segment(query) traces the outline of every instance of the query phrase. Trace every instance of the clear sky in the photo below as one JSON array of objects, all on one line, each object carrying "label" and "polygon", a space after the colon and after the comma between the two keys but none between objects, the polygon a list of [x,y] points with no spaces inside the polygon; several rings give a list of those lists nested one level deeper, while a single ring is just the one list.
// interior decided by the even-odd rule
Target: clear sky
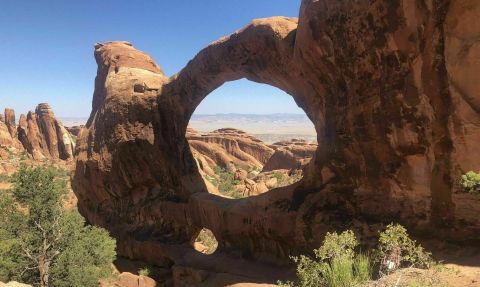
[{"label": "clear sky", "polygon": [[[244,26],[253,19],[279,15],[297,17],[301,0],[122,0],[0,0],[0,54],[2,58],[0,66],[0,110],[7,106],[15,108],[18,114],[32,109],[40,102],[49,102],[58,116],[87,117],[90,112],[96,66],[93,56],[93,44],[113,40],[126,40],[132,42],[135,47],[150,54],[168,75],[174,75],[200,50],[211,42]],[[208,96],[197,109],[197,113],[300,113],[292,98],[275,88],[242,80],[226,84]]]}]

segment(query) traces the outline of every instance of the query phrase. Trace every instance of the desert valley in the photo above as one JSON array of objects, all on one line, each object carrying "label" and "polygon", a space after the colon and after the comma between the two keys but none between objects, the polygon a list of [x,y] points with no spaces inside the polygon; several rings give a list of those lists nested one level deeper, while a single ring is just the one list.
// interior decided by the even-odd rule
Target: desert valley
[{"label": "desert valley", "polygon": [[[475,0],[362,1],[302,0],[298,18],[278,16],[256,19],[246,26],[209,44],[173,76],[168,76],[151,56],[128,41],[107,41],[93,46],[97,66],[90,117],[57,117],[51,103],[39,103],[24,115],[9,107],[13,100],[0,103],[6,107],[0,118],[0,282],[0,286],[111,287],[212,286],[259,287],[275,286],[288,287],[417,287],[480,287],[480,83],[476,78],[480,68],[480,2]],[[225,83],[242,79],[272,86],[288,94],[304,113],[198,113],[201,102]]]}]

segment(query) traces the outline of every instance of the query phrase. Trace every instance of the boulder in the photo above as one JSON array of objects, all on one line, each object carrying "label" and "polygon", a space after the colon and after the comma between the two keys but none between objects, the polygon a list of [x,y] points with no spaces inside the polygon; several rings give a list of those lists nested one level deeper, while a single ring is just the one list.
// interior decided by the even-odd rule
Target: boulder
[{"label": "boulder", "polygon": [[247,178],[248,174],[248,172],[242,169],[237,169],[234,174],[234,179],[237,180],[243,180]]},{"label": "boulder", "polygon": [[155,281],[155,280],[146,276],[139,275],[135,275],[131,273],[127,272],[122,272],[119,276],[117,283],[116,281],[116,286],[121,287],[156,287],[157,285]]}]

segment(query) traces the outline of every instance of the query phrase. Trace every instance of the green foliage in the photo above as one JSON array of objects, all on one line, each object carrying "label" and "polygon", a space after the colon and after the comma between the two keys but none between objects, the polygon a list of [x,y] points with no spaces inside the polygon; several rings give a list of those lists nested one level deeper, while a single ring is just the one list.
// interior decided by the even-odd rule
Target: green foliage
[{"label": "green foliage", "polygon": [[480,173],[472,172],[474,171],[470,171],[465,174],[461,176],[461,178],[460,183],[464,191],[469,193],[474,194],[480,195]]},{"label": "green foliage", "polygon": [[386,230],[380,233],[376,259],[380,264],[380,273],[388,273],[405,266],[410,265],[419,268],[428,268],[432,265],[433,261],[431,257],[431,253],[425,251],[421,246],[416,244],[416,241],[410,238],[405,228],[398,224],[391,224],[387,226]]},{"label": "green foliage", "polygon": [[30,169],[22,165],[17,173],[13,175],[11,182],[13,183],[14,187],[12,194],[16,202],[22,206],[29,209],[28,218],[32,225],[40,224],[49,225],[47,228],[51,229],[57,218],[63,211],[62,204],[62,198],[66,193],[65,182],[56,179],[55,174],[52,169],[38,168],[34,168]]},{"label": "green foliage", "polygon": [[22,151],[20,154],[19,160],[22,161],[24,161],[28,159],[28,155],[26,151]]},{"label": "green foliage", "polygon": [[109,237],[108,232],[98,227],[86,226],[84,220],[79,213],[71,211],[66,217],[66,222],[71,231],[64,237],[64,241],[70,241],[61,243],[65,247],[59,255],[52,268],[52,278],[53,286],[60,287],[65,287],[76,286],[80,287],[97,286],[100,278],[108,278],[112,273],[111,265],[116,256],[115,249],[115,241]]},{"label": "green foliage", "polygon": [[10,176],[9,176],[6,174],[0,174],[0,182],[6,182],[10,181]]},{"label": "green foliage", "polygon": [[288,183],[288,177],[283,173],[279,171],[275,171],[273,175],[273,177],[277,179],[277,185],[279,186],[283,186],[287,181]]},{"label": "green foliage", "polygon": [[49,166],[47,169],[51,171],[53,173],[54,177],[59,178],[64,178],[69,177],[69,172],[66,170],[62,168],[55,166]]},{"label": "green foliage", "polygon": [[150,269],[147,267],[145,267],[138,270],[138,275],[143,276],[149,276],[150,274]]},{"label": "green foliage", "polygon": [[320,287],[351,287],[360,285],[371,279],[371,264],[368,256],[363,254],[355,255],[354,249],[357,247],[357,241],[352,231],[346,231],[340,234],[335,233],[327,233],[322,246],[318,249],[314,250],[315,255],[315,259],[303,255],[299,257],[292,258],[297,265],[297,273],[298,283],[289,282],[285,283],[279,282],[279,286]]},{"label": "green foliage", "polygon": [[335,232],[326,234],[323,244],[320,248],[314,251],[317,258],[324,260],[330,260],[334,258],[344,257],[353,258],[354,256],[354,250],[358,243],[354,234],[352,230],[347,230],[339,235]]},{"label": "green foliage", "polygon": [[354,273],[357,277],[359,282],[365,282],[369,281],[372,277],[373,271],[371,262],[370,258],[367,254],[361,253],[357,255],[356,255],[353,263]]},{"label": "green foliage", "polygon": [[324,283],[325,283],[323,275],[325,272],[326,263],[315,259],[302,255],[299,257],[293,257],[294,262],[297,264],[296,272],[298,280],[298,285],[296,285],[291,282],[284,284],[281,283],[278,285],[308,287],[321,286],[325,286]]},{"label": "green foliage", "polygon": [[[372,278],[373,272],[372,264],[369,256],[365,254],[355,252],[358,243],[353,232],[349,230],[339,234],[335,233],[327,233],[321,247],[314,250],[315,258],[302,255],[293,259],[296,264],[297,282],[279,282],[279,286],[288,287],[347,287],[360,286],[368,281]],[[375,255],[375,259],[379,265],[381,274],[390,272],[398,268],[408,266],[414,266],[418,268],[428,268],[432,266],[433,262],[431,258],[431,254],[425,250],[413,240],[409,236],[405,228],[397,224],[390,224],[385,231],[381,232],[379,238],[379,244]]]},{"label": "green foliage", "polygon": [[258,166],[252,165],[254,166],[248,166],[246,169],[248,173],[253,172],[261,172],[262,168]]},{"label": "green foliage", "polygon": [[277,179],[277,187],[281,187],[290,185],[297,182],[301,180],[303,176],[301,170],[294,170],[288,175],[280,171],[275,171],[273,175],[273,177]]},{"label": "green foliage", "polygon": [[222,193],[233,198],[241,198],[244,196],[237,191],[236,192],[235,186],[241,183],[240,182],[240,181],[234,179],[234,174],[225,169],[222,168],[216,165],[213,169],[217,177],[212,180],[212,182],[219,190]]},{"label": "green foliage", "polygon": [[345,287],[356,286],[358,282],[354,275],[353,266],[353,260],[348,257],[343,256],[341,257],[333,258],[326,266],[324,273],[324,277],[325,281],[324,286],[333,287]]},{"label": "green foliage", "polygon": [[99,279],[111,274],[111,264],[115,257],[115,241],[108,236],[107,232],[99,228],[86,226],[84,220],[77,211],[65,211],[62,205],[63,198],[66,193],[64,181],[57,179],[55,170],[43,168],[27,168],[23,165],[12,179],[14,187],[10,193],[4,192],[0,196],[0,281],[16,280],[42,286],[48,286],[52,285],[60,287],[72,286],[85,287],[96,286]]}]

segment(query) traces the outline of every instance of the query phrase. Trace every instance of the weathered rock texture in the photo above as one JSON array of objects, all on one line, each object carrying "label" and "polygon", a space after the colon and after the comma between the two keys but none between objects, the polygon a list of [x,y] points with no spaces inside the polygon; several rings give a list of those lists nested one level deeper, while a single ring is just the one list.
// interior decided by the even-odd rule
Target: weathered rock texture
[{"label": "weathered rock texture", "polygon": [[20,149],[21,145],[17,137],[17,126],[15,120],[15,113],[13,109],[7,108],[6,107],[4,115],[0,115],[0,146],[7,148]]},{"label": "weathered rock texture", "polygon": [[205,134],[201,134],[191,129],[187,130],[186,137],[190,146],[191,151],[198,164],[200,170],[209,175],[213,175],[213,167],[218,166],[226,169],[230,168],[241,167],[248,171],[248,167],[255,167],[262,168],[273,154],[274,150],[258,139],[238,129],[224,128]]},{"label": "weathered rock texture", "polygon": [[18,137],[26,151],[33,156],[33,158],[37,160],[46,158],[56,160],[68,160],[73,158],[73,153],[75,146],[75,144],[70,134],[65,128],[60,121],[56,119],[49,105],[45,103],[37,105],[35,112],[29,112],[26,117],[22,114],[19,121]]},{"label": "weathered rock texture", "polygon": [[78,137],[81,131],[84,126],[85,125],[81,125],[77,126],[65,127],[68,132],[72,135],[76,137]]},{"label": "weathered rock texture", "polygon": [[75,147],[75,144],[71,135],[65,128],[60,121],[56,119],[51,109],[48,104],[43,103],[37,106],[35,113],[31,112],[26,116],[22,114],[17,125],[15,119],[15,113],[13,109],[5,108],[5,115],[0,118],[0,146],[4,148],[11,149],[20,152],[26,151],[29,154],[36,160],[46,159],[59,160],[72,160]]},{"label": "weathered rock texture", "polygon": [[273,155],[268,159],[263,168],[263,171],[269,171],[281,169],[302,169],[310,162],[314,155],[317,149],[317,144],[311,143],[301,140],[295,140],[294,140],[275,143],[271,146],[275,151]]},{"label": "weathered rock texture", "polygon": [[[475,0],[390,1],[382,0],[303,0],[299,19],[277,17],[256,20],[246,27],[209,45],[173,77],[167,78],[150,57],[122,41],[96,45],[95,56],[99,66],[97,76],[91,118],[78,140],[76,170],[72,185],[79,199],[79,209],[90,222],[106,227],[118,238],[120,254],[164,265],[188,266],[226,273],[228,264],[205,265],[204,256],[191,256],[189,244],[203,226],[213,231],[220,245],[210,262],[228,262],[230,251],[261,260],[276,260],[317,247],[327,230],[360,226],[368,221],[361,233],[366,235],[377,223],[397,221],[417,231],[429,231],[432,236],[455,239],[479,239],[480,230],[480,198],[461,193],[456,183],[462,172],[480,169],[479,133],[480,125],[480,81],[471,80],[480,68],[477,58],[480,52],[480,27],[477,23],[480,2]],[[240,200],[225,199],[208,193],[199,173],[185,137],[188,122],[195,109],[206,96],[225,82],[242,78],[271,85],[288,92],[314,123],[320,144],[301,182],[288,188],[273,190],[258,196]],[[233,271],[244,277],[263,280],[254,263],[243,265]],[[282,276],[274,269],[266,277]]]}]

